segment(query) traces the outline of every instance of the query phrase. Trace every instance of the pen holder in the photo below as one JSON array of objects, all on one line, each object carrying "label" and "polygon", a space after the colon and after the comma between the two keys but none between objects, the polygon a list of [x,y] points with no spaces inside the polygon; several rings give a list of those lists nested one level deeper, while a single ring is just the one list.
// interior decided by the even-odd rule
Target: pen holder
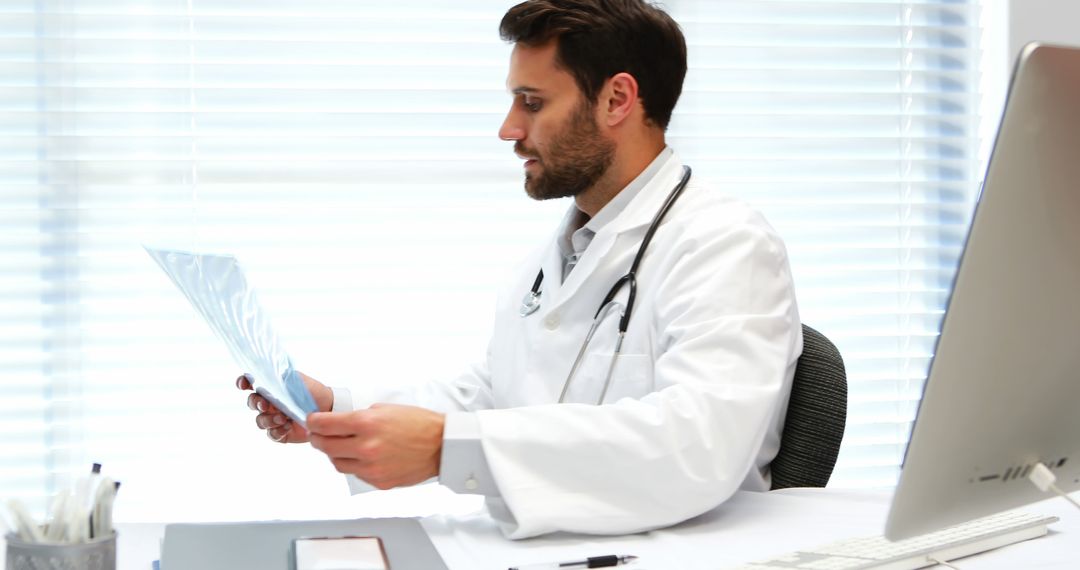
[{"label": "pen holder", "polygon": [[5,570],[116,570],[116,532],[106,537],[79,544],[61,544],[26,542],[13,533],[6,534],[7,544]]}]

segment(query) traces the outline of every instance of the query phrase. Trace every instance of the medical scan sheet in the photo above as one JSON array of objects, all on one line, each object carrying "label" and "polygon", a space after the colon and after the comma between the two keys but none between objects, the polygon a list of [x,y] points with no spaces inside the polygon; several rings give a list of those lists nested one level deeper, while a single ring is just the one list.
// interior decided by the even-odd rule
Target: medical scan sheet
[{"label": "medical scan sheet", "polygon": [[236,258],[230,255],[215,255],[149,247],[143,246],[146,250],[180,290],[219,338],[226,344],[235,362],[248,376],[255,390],[295,421],[306,427],[306,416],[318,410],[314,401],[272,327],[268,316],[261,307]]}]

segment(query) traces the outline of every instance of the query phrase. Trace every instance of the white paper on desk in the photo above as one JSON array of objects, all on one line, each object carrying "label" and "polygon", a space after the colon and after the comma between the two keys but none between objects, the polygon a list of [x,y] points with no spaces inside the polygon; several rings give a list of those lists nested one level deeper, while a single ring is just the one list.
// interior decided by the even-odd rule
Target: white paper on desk
[{"label": "white paper on desk", "polygon": [[255,390],[295,421],[306,427],[306,418],[309,413],[317,411],[317,406],[279,341],[235,257],[228,255],[216,255],[143,247],[182,292],[214,332],[228,347],[234,361],[251,377]]}]

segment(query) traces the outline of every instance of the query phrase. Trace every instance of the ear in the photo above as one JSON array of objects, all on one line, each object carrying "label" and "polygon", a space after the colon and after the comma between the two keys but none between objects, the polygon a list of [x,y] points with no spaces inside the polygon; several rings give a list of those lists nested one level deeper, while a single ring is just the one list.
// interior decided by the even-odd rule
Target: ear
[{"label": "ear", "polygon": [[601,91],[599,110],[602,116],[602,120],[608,127],[614,127],[625,121],[639,104],[638,84],[635,78],[627,72],[621,72],[608,79]]}]

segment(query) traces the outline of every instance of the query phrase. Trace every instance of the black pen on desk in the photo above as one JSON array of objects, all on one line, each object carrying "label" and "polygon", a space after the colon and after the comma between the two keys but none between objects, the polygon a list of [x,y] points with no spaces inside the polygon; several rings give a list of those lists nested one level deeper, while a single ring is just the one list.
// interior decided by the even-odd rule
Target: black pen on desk
[{"label": "black pen on desk", "polygon": [[624,564],[628,564],[636,560],[639,557],[630,555],[606,555],[604,556],[590,557],[583,560],[557,563],[537,564],[533,564],[510,567],[508,570],[548,570],[582,568],[601,568],[612,567]]}]

